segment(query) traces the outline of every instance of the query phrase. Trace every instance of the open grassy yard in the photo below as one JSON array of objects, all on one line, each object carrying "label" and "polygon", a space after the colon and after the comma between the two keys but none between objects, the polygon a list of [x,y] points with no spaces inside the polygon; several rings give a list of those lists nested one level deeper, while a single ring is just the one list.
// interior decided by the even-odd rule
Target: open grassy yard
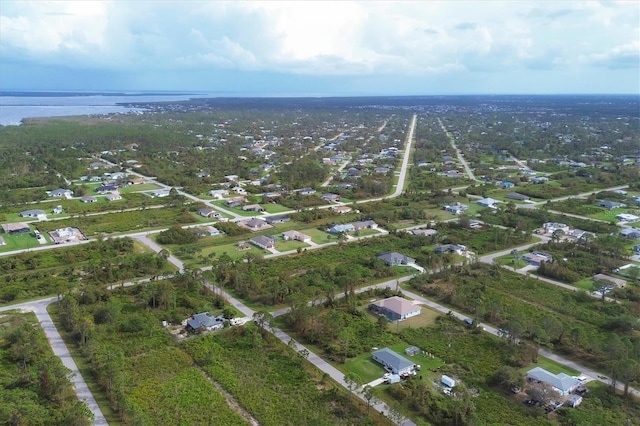
[{"label": "open grassy yard", "polygon": [[329,233],[321,231],[315,228],[311,228],[305,229],[299,231],[311,237],[312,241],[318,244],[325,244],[329,242],[336,242],[337,238]]},{"label": "open grassy yard", "polygon": [[262,256],[265,254],[269,254],[268,250],[263,250],[249,243],[250,250],[237,250],[237,244],[228,244],[226,245],[207,247],[202,250],[201,255],[206,257],[211,254],[214,253],[216,258],[226,253],[230,258],[234,260],[244,258],[248,252],[257,256]]},{"label": "open grassy yard", "polygon": [[304,248],[309,247],[309,245],[305,243],[297,241],[293,241],[289,240],[289,241],[278,240],[275,245],[275,248],[279,251],[284,252],[293,250],[297,250],[299,248]]},{"label": "open grassy yard", "polygon": [[[513,268],[514,264],[514,256],[510,254],[508,255],[499,257],[496,259],[501,265],[505,265]],[[527,266],[527,262],[523,260],[519,259],[515,266],[517,270],[526,266]]]},{"label": "open grassy yard", "polygon": [[580,372],[565,366],[559,364],[545,357],[539,356],[537,362],[529,365],[520,369],[524,373],[536,367],[540,367],[554,374],[564,373],[570,376],[579,376]]},{"label": "open grassy yard", "polygon": [[267,213],[273,213],[271,214],[280,213],[291,211],[291,208],[286,207],[279,204],[273,204],[267,203],[269,204],[261,204],[261,205]]},{"label": "open grassy yard", "polygon": [[618,222],[616,215],[628,212],[629,208],[617,208],[609,210],[603,209],[599,213],[588,215],[588,217],[600,220],[602,220],[614,223]]},{"label": "open grassy yard", "polygon": [[120,192],[123,194],[135,192],[146,191],[150,191],[160,189],[162,188],[158,185],[153,183],[144,183],[146,184],[131,185],[126,187],[120,188]]},{"label": "open grassy yard", "polygon": [[[30,248],[35,247],[39,247],[40,245],[36,239],[31,233],[17,234],[10,234],[2,233],[0,235],[4,240],[6,245],[0,245],[0,252],[5,252],[10,251]],[[46,240],[49,242],[49,239]]]},{"label": "open grassy yard", "polygon": [[409,318],[398,323],[389,324],[389,329],[393,331],[401,331],[408,328],[414,328],[427,327],[435,324],[436,318],[442,314],[429,308],[422,305],[421,313],[419,315]]}]

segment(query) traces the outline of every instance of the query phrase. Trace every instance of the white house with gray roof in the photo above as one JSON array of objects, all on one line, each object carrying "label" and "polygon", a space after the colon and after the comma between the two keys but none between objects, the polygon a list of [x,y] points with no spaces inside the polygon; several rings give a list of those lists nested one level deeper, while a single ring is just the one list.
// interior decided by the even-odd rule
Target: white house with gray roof
[{"label": "white house with gray roof", "polygon": [[415,368],[415,364],[407,359],[387,348],[384,348],[373,352],[372,356],[375,361],[382,365],[392,373],[394,374],[401,375],[407,373],[411,373]]},{"label": "white house with gray roof", "polygon": [[527,379],[545,383],[553,387],[556,392],[563,396],[569,395],[571,393],[581,384],[579,380],[564,373],[554,374],[540,367],[535,367],[535,368],[527,372]]}]

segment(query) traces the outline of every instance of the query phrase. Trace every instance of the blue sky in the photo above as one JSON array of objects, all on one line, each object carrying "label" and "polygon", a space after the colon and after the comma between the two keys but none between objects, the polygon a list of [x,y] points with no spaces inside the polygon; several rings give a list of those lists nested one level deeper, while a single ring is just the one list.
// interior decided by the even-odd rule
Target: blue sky
[{"label": "blue sky", "polygon": [[238,95],[396,95],[469,94],[640,93],[640,1],[507,1],[319,2],[305,1],[269,2],[131,1],[39,1],[35,2],[0,0],[0,89],[45,90],[143,90],[220,92]]}]

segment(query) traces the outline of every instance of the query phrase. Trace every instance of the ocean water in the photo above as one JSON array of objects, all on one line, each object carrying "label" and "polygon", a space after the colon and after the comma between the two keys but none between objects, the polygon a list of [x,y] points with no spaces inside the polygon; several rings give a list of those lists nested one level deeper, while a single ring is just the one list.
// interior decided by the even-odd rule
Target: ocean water
[{"label": "ocean water", "polygon": [[65,93],[43,92],[0,92],[0,125],[20,125],[23,118],[42,117],[52,117],[119,113],[123,114],[144,110],[117,105],[135,102],[154,102],[187,100],[191,98],[205,97],[209,95],[195,94],[183,94],[119,93],[115,94],[103,93],[98,94],[92,93]]}]

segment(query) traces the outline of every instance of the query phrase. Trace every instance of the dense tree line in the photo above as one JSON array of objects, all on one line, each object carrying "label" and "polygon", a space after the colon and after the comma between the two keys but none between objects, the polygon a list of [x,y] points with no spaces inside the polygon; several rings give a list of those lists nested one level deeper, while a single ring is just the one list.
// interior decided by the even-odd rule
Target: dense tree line
[{"label": "dense tree line", "polygon": [[3,372],[0,376],[0,385],[3,390],[0,399],[0,423],[9,425],[45,425],[60,424],[82,426],[92,424],[93,415],[85,403],[78,400],[70,381],[72,372],[64,367],[59,358],[52,353],[44,334],[38,325],[33,325],[33,317],[11,316],[8,320],[15,320],[15,324],[7,324],[8,318],[4,316],[2,327],[0,327],[0,362]]}]

